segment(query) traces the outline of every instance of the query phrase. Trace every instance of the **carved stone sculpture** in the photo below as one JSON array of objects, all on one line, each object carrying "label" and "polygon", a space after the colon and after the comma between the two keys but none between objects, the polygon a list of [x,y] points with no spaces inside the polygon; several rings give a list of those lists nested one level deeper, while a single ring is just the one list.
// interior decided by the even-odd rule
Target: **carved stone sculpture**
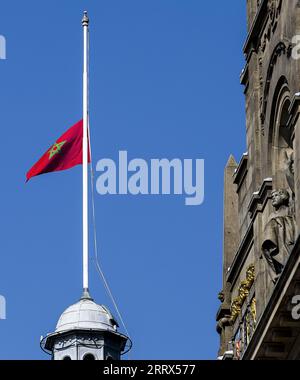
[{"label": "carved stone sculpture", "polygon": [[244,300],[248,297],[249,293],[249,287],[248,282],[249,281],[246,280],[242,281],[239,290],[240,303],[243,304]]},{"label": "carved stone sculpture", "polygon": [[252,264],[247,268],[246,275],[246,280],[248,284],[248,288],[250,289],[254,281],[255,277],[255,268],[254,264]]},{"label": "carved stone sculpture", "polygon": [[[219,334],[221,334],[227,326],[232,326],[240,314],[244,303],[250,293],[250,290],[254,282],[255,276],[255,268],[254,264],[250,264],[246,270],[246,279],[241,282],[238,289],[238,296],[233,299],[230,306],[230,313],[225,315],[219,319],[216,328]],[[221,291],[218,296],[219,300],[224,303],[224,293],[225,292]]]},{"label": "carved stone sculpture", "polygon": [[225,300],[224,290],[223,292],[223,290],[219,292],[218,297],[218,298],[222,304]]},{"label": "carved stone sculpture", "polygon": [[262,246],[263,254],[267,262],[271,279],[275,284],[283,269],[289,254],[295,242],[295,223],[293,215],[290,214],[289,204],[290,196],[287,190],[282,189],[272,191],[272,205],[275,210],[270,216],[264,230],[264,240]]}]

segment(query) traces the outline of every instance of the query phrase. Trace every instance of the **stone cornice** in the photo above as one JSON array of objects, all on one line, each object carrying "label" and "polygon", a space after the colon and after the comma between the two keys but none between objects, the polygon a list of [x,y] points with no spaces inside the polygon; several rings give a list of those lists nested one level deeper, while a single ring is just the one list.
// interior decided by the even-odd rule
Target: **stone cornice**
[{"label": "stone cornice", "polygon": [[249,67],[248,63],[247,63],[241,73],[240,78],[240,83],[245,86],[244,93],[246,93],[249,86]]},{"label": "stone cornice", "polygon": [[252,222],[249,226],[243,239],[239,246],[238,250],[232,263],[228,271],[226,280],[232,285],[233,287],[244,263],[251,248],[253,243],[253,224]]},{"label": "stone cornice", "polygon": [[239,165],[234,174],[234,184],[238,185],[237,186],[237,191],[238,191],[243,182],[245,177],[247,173],[248,167],[248,153],[244,153]]},{"label": "stone cornice", "polygon": [[243,49],[247,59],[247,61],[252,52],[257,50],[257,46],[259,43],[259,39],[261,32],[263,29],[264,25],[267,21],[268,15],[268,0],[262,0],[256,15],[249,32],[245,43]]},{"label": "stone cornice", "polygon": [[218,321],[222,318],[227,316],[230,315],[230,305],[222,304],[219,308],[217,313],[216,316],[216,321]]},{"label": "stone cornice", "polygon": [[266,178],[268,179],[264,179],[263,183],[258,191],[254,193],[249,204],[248,210],[249,210],[250,215],[251,219],[255,219],[257,213],[262,211],[264,208],[270,196],[270,193],[272,189],[272,178]]}]

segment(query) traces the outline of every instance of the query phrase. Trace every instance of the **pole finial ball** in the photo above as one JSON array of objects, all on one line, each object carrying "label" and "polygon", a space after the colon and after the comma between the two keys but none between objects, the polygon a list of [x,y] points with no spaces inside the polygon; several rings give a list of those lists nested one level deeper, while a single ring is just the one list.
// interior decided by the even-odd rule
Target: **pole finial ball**
[{"label": "pole finial ball", "polygon": [[89,22],[88,13],[87,11],[84,11],[84,13],[82,21],[82,26],[88,26]]}]

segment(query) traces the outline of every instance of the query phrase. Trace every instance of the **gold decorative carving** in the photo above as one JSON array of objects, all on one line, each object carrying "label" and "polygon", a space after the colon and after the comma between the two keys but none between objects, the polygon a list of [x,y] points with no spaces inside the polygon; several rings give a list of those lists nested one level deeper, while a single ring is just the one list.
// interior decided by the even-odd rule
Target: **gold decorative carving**
[{"label": "gold decorative carving", "polygon": [[246,273],[246,279],[242,281],[239,287],[238,295],[237,297],[233,299],[231,306],[230,313],[231,311],[230,319],[230,323],[233,324],[239,315],[241,311],[243,304],[248,296],[249,296],[250,290],[254,282],[255,276],[255,268],[254,264],[252,264],[247,268]]},{"label": "gold decorative carving", "polygon": [[254,264],[252,264],[247,268],[246,275],[246,280],[248,284],[248,288],[250,289],[254,281],[255,277],[255,268]]},{"label": "gold decorative carving", "polygon": [[234,299],[231,305],[231,313],[230,318],[231,322],[234,322],[240,313],[241,311],[241,302],[240,297],[238,297]]},{"label": "gold decorative carving", "polygon": [[254,326],[255,328],[256,324],[256,300],[257,299],[253,298],[250,305],[250,310]]},{"label": "gold decorative carving", "polygon": [[239,289],[239,297],[242,304],[246,298],[249,294],[249,287],[248,282],[249,281],[245,280],[243,281],[242,281],[240,286]]}]

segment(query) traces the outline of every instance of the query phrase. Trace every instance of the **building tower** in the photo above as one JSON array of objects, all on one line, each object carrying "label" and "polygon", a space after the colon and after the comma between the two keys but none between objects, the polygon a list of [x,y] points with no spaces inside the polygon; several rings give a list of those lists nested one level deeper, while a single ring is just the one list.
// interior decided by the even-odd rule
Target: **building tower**
[{"label": "building tower", "polygon": [[65,310],[60,317],[57,324],[55,332],[48,335],[41,340],[41,348],[46,352],[51,354],[53,360],[120,360],[122,352],[124,352],[128,338],[117,331],[118,325],[115,319],[105,306],[96,304],[90,296],[85,294],[79,301]]},{"label": "building tower", "polygon": [[300,301],[300,126],[300,9],[298,0],[247,0],[248,33],[244,47],[246,64],[241,76],[246,102],[246,151],[238,165],[231,156],[225,171],[224,215],[223,282],[223,288],[219,295],[221,305],[217,314],[217,329],[221,338],[219,357],[223,359],[247,360],[286,359],[300,359],[300,309],[297,305]]}]

